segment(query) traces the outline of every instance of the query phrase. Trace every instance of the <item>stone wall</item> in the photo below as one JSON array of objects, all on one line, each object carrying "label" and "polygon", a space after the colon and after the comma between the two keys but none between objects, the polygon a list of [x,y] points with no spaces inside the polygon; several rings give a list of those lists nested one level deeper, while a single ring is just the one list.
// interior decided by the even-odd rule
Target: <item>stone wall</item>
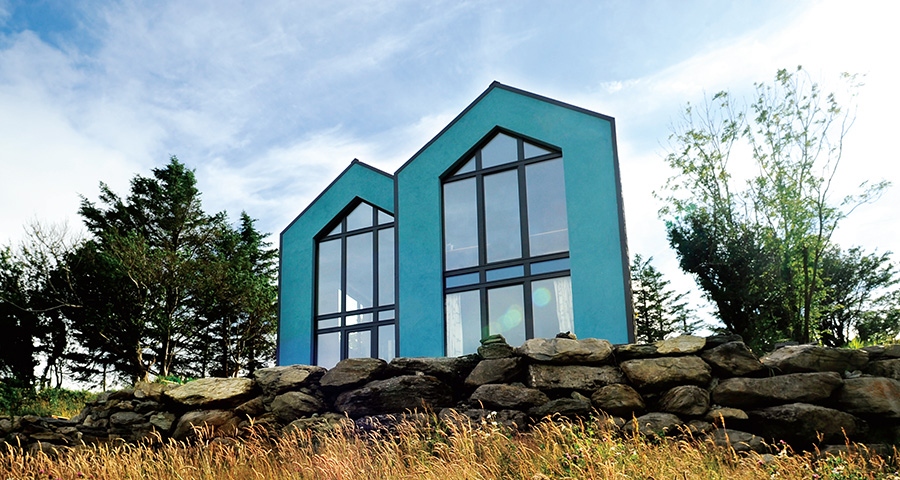
[{"label": "stone wall", "polygon": [[342,422],[355,422],[360,427],[425,408],[443,418],[487,420],[520,429],[550,414],[572,417],[605,414],[624,434],[667,435],[685,434],[706,435],[721,444],[727,439],[739,450],[765,450],[764,440],[772,445],[782,439],[801,449],[845,444],[845,439],[868,444],[900,444],[900,345],[850,350],[804,345],[783,347],[759,359],[737,336],[684,336],[647,345],[634,344],[614,346],[605,340],[562,337],[553,339],[534,339],[515,349],[496,336],[485,341],[478,354],[455,358],[396,358],[389,363],[376,359],[346,359],[330,370],[312,366],[298,365],[260,369],[249,378],[206,378],[180,385],[141,383],[132,388],[100,395],[71,420],[31,417],[0,418],[0,438],[10,444],[43,449],[120,440],[128,442],[186,440],[195,435],[194,427],[205,425],[212,436],[237,437],[251,424],[275,433],[291,428],[327,429]]}]

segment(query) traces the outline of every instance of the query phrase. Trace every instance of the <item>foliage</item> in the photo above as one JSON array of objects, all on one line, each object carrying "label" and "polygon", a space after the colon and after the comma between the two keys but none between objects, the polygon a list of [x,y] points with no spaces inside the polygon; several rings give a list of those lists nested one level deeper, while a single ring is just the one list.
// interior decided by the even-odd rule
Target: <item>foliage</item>
[{"label": "foliage", "polygon": [[846,478],[900,479],[897,461],[883,458],[859,446],[859,451],[836,457],[811,453],[762,456],[754,453],[743,455],[688,435],[680,439],[664,438],[652,442],[636,437],[623,437],[603,418],[579,422],[546,418],[527,433],[513,433],[488,421],[478,425],[459,419],[443,424],[424,425],[406,420],[392,430],[363,433],[346,423],[328,432],[295,431],[275,437],[259,434],[234,442],[204,440],[191,445],[173,442],[161,445],[125,446],[113,443],[61,451],[52,456],[42,453],[27,455],[0,449],[0,478],[89,478],[100,480],[132,478],[177,479],[188,477],[198,479],[341,479],[406,478],[447,480],[480,478],[571,479],[630,478],[774,479]]},{"label": "foliage", "polygon": [[638,253],[633,259],[630,269],[631,273],[634,315],[635,335],[636,341],[651,343],[662,339],[674,333],[691,334],[700,328],[701,322],[693,317],[693,312],[688,309],[686,300],[684,302],[685,293],[677,294],[668,288],[670,282],[663,279],[662,275],[651,263],[652,257],[645,260]]},{"label": "foliage", "polygon": [[747,106],[737,106],[729,92],[719,92],[698,109],[689,104],[685,109],[681,123],[673,128],[667,163],[676,172],[666,183],[662,197],[666,205],[659,214],[666,220],[670,244],[677,252],[683,269],[694,275],[702,289],[718,308],[718,314],[727,329],[742,336],[755,346],[765,346],[779,336],[803,342],[820,339],[822,316],[834,310],[826,283],[826,255],[835,247],[830,240],[839,223],[859,205],[876,200],[888,183],[862,184],[858,193],[834,200],[833,184],[843,153],[843,141],[854,119],[853,99],[859,85],[855,76],[845,75],[848,106],[843,105],[836,94],[824,94],[800,67],[795,71],[779,70],[772,84],[757,83],[755,99]]},{"label": "foliage", "polygon": [[0,416],[12,416],[33,415],[45,417],[57,416],[69,418],[79,413],[83,408],[86,402],[92,398],[92,392],[54,388],[36,391],[32,388],[22,388],[13,386],[0,381]]}]

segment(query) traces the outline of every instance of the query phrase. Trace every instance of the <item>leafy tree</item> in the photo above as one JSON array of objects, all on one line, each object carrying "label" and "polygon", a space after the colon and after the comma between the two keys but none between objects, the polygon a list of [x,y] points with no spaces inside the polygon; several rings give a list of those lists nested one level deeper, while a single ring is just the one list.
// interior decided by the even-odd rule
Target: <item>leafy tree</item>
[{"label": "leafy tree", "polygon": [[[259,266],[273,257],[247,215],[242,216],[242,229],[237,232],[227,223],[225,212],[212,215],[203,212],[194,174],[173,156],[166,168],[152,169],[153,177],[134,176],[129,195],[123,199],[101,182],[100,206],[83,198],[80,212],[92,237],[68,257],[68,264],[76,279],[72,293],[74,308],[67,309],[74,335],[82,349],[71,355],[82,377],[92,377],[111,369],[130,380],[146,379],[152,374],[163,376],[196,372],[202,356],[194,353],[198,339],[208,340],[211,329],[250,316],[254,317],[253,332],[263,345],[272,342],[274,307],[265,311],[243,298],[250,296],[258,284],[272,284],[272,270]],[[256,364],[272,358],[265,348],[257,345]],[[229,364],[221,373],[238,371]],[[226,248],[233,242],[233,253]],[[249,366],[245,361],[238,369]]]},{"label": "leafy tree", "polygon": [[631,266],[632,288],[634,309],[635,337],[637,341],[650,343],[662,339],[675,332],[686,334],[690,334],[699,329],[701,322],[695,319],[684,300],[685,293],[677,294],[668,288],[670,282],[663,279],[662,275],[651,263],[652,257],[645,260],[639,254],[634,257]]},{"label": "leafy tree", "polygon": [[[701,287],[718,307],[718,314],[726,328],[761,346],[775,334],[806,343],[816,338],[827,299],[822,268],[833,234],[839,223],[859,205],[875,200],[888,183],[862,184],[859,193],[834,201],[833,182],[842,157],[844,139],[853,121],[852,100],[859,85],[854,76],[845,75],[851,106],[844,107],[834,93],[825,95],[800,67],[796,71],[778,70],[773,84],[756,84],[756,98],[747,106],[736,105],[728,92],[719,92],[697,110],[689,104],[670,138],[672,145],[666,161],[675,172],[664,187],[662,216],[667,222],[670,243],[678,254],[683,269],[695,275]],[[744,184],[733,172],[753,172]]]}]

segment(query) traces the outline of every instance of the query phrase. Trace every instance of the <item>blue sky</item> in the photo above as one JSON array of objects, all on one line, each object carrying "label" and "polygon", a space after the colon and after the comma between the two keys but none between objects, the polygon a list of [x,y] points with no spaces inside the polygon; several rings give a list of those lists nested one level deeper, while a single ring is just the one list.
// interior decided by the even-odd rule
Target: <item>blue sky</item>
[{"label": "blue sky", "polygon": [[684,291],[693,285],[680,273],[656,213],[661,205],[652,196],[669,174],[664,165],[666,138],[683,105],[725,88],[746,97],[755,82],[772,80],[776,69],[801,64],[826,84],[844,70],[866,75],[856,123],[847,141],[838,193],[849,193],[862,179],[888,179],[896,185],[878,203],[859,208],[835,236],[841,244],[900,252],[900,231],[893,212],[900,201],[900,167],[893,143],[895,116],[900,107],[894,84],[900,70],[898,34],[884,5],[875,2],[691,1],[390,1],[297,2],[293,1],[90,2],[0,0],[0,244],[18,242],[28,221],[65,222],[77,232],[79,194],[96,199],[100,180],[123,193],[133,175],[164,164],[172,154],[196,170],[207,211],[227,210],[234,219],[242,209],[257,219],[262,230],[277,233],[354,158],[393,172],[494,80],[616,117],[630,251],[656,257],[656,265]]}]

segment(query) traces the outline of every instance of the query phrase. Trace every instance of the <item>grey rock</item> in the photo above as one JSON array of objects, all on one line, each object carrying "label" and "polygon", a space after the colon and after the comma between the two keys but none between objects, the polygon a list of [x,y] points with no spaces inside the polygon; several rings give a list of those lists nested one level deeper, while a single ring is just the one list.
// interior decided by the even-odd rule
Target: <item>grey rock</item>
[{"label": "grey rock", "polygon": [[235,416],[233,412],[228,410],[199,410],[188,412],[181,416],[178,421],[175,430],[172,435],[172,439],[182,441],[196,436],[196,429],[204,429],[213,437],[225,435],[226,436],[233,435],[237,432],[237,428],[240,420]]},{"label": "grey rock", "polygon": [[353,427],[354,425],[353,421],[343,415],[332,413],[328,413],[319,416],[304,418],[299,418],[293,421],[282,429],[283,434],[287,434],[310,431],[319,434],[326,434]]},{"label": "grey rock", "polygon": [[802,448],[819,442],[820,437],[827,442],[837,440],[843,441],[845,434],[852,438],[860,431],[860,424],[857,418],[850,414],[838,410],[805,403],[791,403],[747,412],[753,425],[753,431],[767,439],[772,439],[776,441],[783,439]]},{"label": "grey rock", "polygon": [[2,417],[0,420],[0,436],[4,436],[12,432],[13,428],[12,420],[6,417]]},{"label": "grey rock", "polygon": [[162,402],[164,399],[164,393],[167,391],[177,387],[177,385],[168,383],[163,383],[139,381],[134,385],[133,394],[134,398],[140,400],[148,400],[156,402]]},{"label": "grey rock", "polygon": [[412,375],[421,374],[433,376],[437,378],[448,385],[458,387],[463,385],[464,380],[481,360],[477,355],[468,355],[459,357],[441,357],[437,358],[425,357],[396,357],[390,363],[390,367],[401,375]]},{"label": "grey rock", "polygon": [[741,421],[746,420],[749,418],[746,412],[740,409],[728,407],[714,407],[709,410],[705,416],[705,420],[712,422],[720,426],[724,424],[728,424],[729,421]]},{"label": "grey rock", "polygon": [[658,412],[651,412],[626,422],[622,429],[624,433],[631,435],[638,433],[644,436],[653,437],[660,437],[672,435],[679,433],[679,429],[683,424],[679,417],[673,414]]},{"label": "grey rock", "polygon": [[123,412],[117,412],[112,414],[109,419],[110,425],[118,427],[123,427],[145,422],[146,418],[145,415],[129,411],[125,411]]},{"label": "grey rock", "polygon": [[253,397],[255,393],[255,383],[249,378],[204,378],[189,382],[185,384],[164,392],[164,396],[170,400],[180,405],[191,408],[228,408],[236,406]]},{"label": "grey rock", "polygon": [[345,413],[352,418],[358,418],[363,416],[402,412],[409,410],[426,408],[435,409],[449,406],[454,402],[451,388],[433,376],[421,375],[406,375],[370,382],[361,388],[345,392],[339,395],[335,401],[335,409],[340,412]]},{"label": "grey rock", "polygon": [[575,390],[588,393],[607,385],[619,383],[624,383],[625,379],[620,369],[614,366],[607,365],[599,366],[573,365],[566,366],[542,364],[531,364],[527,370],[527,385],[533,388],[549,391],[558,390]]},{"label": "grey rock", "polygon": [[706,338],[690,335],[682,335],[674,338],[660,340],[655,343],[658,355],[670,355],[689,354],[697,352],[703,349],[706,344]]},{"label": "grey rock", "polygon": [[593,405],[613,416],[630,418],[637,413],[643,412],[645,408],[645,404],[640,394],[629,385],[621,384],[613,384],[602,387],[594,392],[591,397]]},{"label": "grey rock", "polygon": [[273,397],[287,391],[299,390],[302,388],[316,387],[319,381],[326,372],[324,368],[316,366],[302,365],[292,365],[288,366],[280,366],[254,370],[253,377],[266,396]]},{"label": "grey rock", "polygon": [[324,403],[316,397],[297,391],[289,391],[275,397],[271,404],[271,410],[279,421],[285,424],[289,423],[301,417],[305,417],[317,413],[322,412],[325,408]]},{"label": "grey rock", "polygon": [[843,410],[854,414],[865,415],[876,415],[882,418],[900,418],[900,381],[891,378],[871,377],[862,377],[844,380],[843,388],[837,394],[837,406]]},{"label": "grey rock", "polygon": [[900,358],[886,358],[888,359],[874,361],[870,361],[865,370],[865,373],[875,376],[882,377],[891,378],[896,380],[900,380]]},{"label": "grey rock", "polygon": [[250,417],[256,417],[266,413],[266,405],[262,396],[258,396],[241,404],[234,409],[235,414],[244,419]]},{"label": "grey rock", "polygon": [[698,356],[683,356],[681,357],[666,357],[630,360],[621,363],[620,366],[632,385],[639,391],[661,391],[682,384],[707,385],[711,379],[711,367]]},{"label": "grey rock", "polygon": [[479,404],[487,408],[502,409],[527,410],[531,408],[549,402],[549,397],[539,390],[522,386],[499,384],[487,384],[477,388],[470,397],[470,402],[475,405]]},{"label": "grey rock", "polygon": [[825,372],[830,371],[840,373],[862,369],[868,361],[868,353],[862,350],[840,349],[823,347],[812,345],[784,346],[760,359],[765,366],[783,373],[816,372]]},{"label": "grey rock", "polygon": [[504,342],[502,343],[492,343],[479,346],[477,350],[479,356],[485,359],[494,359],[505,358],[515,356],[516,352],[515,348]]},{"label": "grey rock", "polygon": [[707,438],[718,447],[727,448],[731,448],[736,452],[751,452],[764,453],[768,449],[764,442],[764,438],[745,432],[732,429],[720,428],[714,430]]},{"label": "grey rock", "polygon": [[515,380],[522,374],[523,368],[521,359],[517,357],[504,358],[488,359],[480,361],[465,379],[465,385],[473,387],[491,383],[508,383]]},{"label": "grey rock", "polygon": [[528,423],[528,417],[524,412],[517,410],[502,409],[500,410],[476,409],[464,409],[444,408],[439,413],[439,417],[441,421],[450,424],[459,424],[464,422],[476,427],[480,426],[485,427],[502,427],[511,430],[518,430],[524,428]]},{"label": "grey rock", "polygon": [[645,358],[658,357],[656,344],[625,344],[623,345],[616,345],[614,352],[614,356],[619,362],[627,360]]},{"label": "grey rock", "polygon": [[729,342],[705,351],[701,353],[701,358],[711,365],[715,374],[720,377],[728,377],[753,375],[763,371],[765,367],[746,345],[742,342]]},{"label": "grey rock", "polygon": [[174,414],[166,412],[158,412],[150,416],[149,423],[158,430],[167,435],[171,430],[175,422],[176,418]]},{"label": "grey rock", "polygon": [[325,373],[320,380],[320,385],[323,391],[330,393],[352,389],[375,380],[382,380],[388,372],[388,365],[384,360],[375,358],[349,358],[340,361],[335,367]]},{"label": "grey rock", "polygon": [[828,399],[844,382],[836,372],[817,372],[815,373],[799,373],[763,378],[732,378],[721,381],[712,391],[712,399],[714,403],[727,406],[741,408],[753,408],[778,404],[802,402],[807,403],[821,402]]},{"label": "grey rock", "polygon": [[711,349],[726,343],[737,342],[743,342],[743,338],[737,334],[722,334],[720,335],[714,335],[706,337],[706,344],[705,349]]},{"label": "grey rock", "polygon": [[561,398],[550,401],[530,409],[529,414],[537,418],[541,418],[549,416],[558,415],[566,417],[584,417],[591,413],[592,407],[590,399],[576,392],[569,398]]},{"label": "grey rock", "polygon": [[699,416],[705,414],[709,407],[709,401],[710,395],[708,391],[699,387],[692,385],[681,385],[673,388],[665,392],[659,401],[658,407],[660,411],[687,416]]},{"label": "grey rock", "polygon": [[607,340],[591,339],[574,340],[567,338],[555,338],[551,339],[529,339],[518,349],[518,353],[537,362],[560,364],[597,364],[606,362],[611,359],[612,346]]}]

